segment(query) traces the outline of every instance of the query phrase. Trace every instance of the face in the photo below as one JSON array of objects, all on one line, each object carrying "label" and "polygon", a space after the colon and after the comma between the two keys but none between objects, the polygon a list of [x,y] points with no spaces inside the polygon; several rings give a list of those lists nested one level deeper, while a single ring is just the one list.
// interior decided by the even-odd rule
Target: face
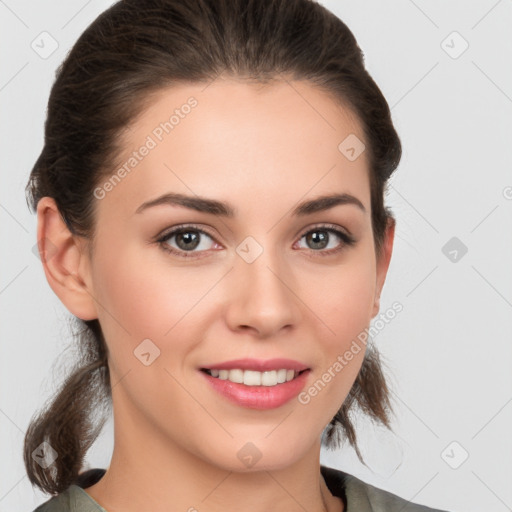
[{"label": "face", "polygon": [[[353,160],[337,147],[351,134],[364,142],[362,129],[354,115],[308,82],[278,82],[264,86],[220,78],[211,84],[186,84],[160,91],[120,140],[123,151],[118,166],[96,188],[96,230],[92,257],[81,267],[93,309],[107,340],[116,421],[135,439],[158,439],[162,446],[172,446],[227,470],[251,470],[240,462],[246,452],[261,458],[256,468],[283,468],[306,455],[345,399],[363,362],[364,348],[343,364],[339,361],[376,314],[387,263],[376,259],[371,220],[370,185],[366,151]],[[268,385],[284,375],[279,369],[306,370],[288,383],[255,387],[262,377]],[[244,368],[266,370],[271,373],[241,372]],[[334,201],[318,201],[322,196],[340,196]],[[222,365],[231,366],[234,371],[219,371]],[[201,369],[214,369],[211,376]]]}]

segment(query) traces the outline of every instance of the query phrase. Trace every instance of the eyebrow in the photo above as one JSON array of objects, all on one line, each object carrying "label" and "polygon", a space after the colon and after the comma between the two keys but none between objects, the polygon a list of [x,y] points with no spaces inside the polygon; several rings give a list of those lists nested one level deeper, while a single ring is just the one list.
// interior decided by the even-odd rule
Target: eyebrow
[{"label": "eyebrow", "polygon": [[[228,203],[216,200],[198,196],[188,196],[183,194],[173,193],[168,193],[143,203],[137,209],[135,213],[138,214],[150,208],[162,205],[175,205],[218,216],[229,218],[234,218],[236,214],[236,209]],[[360,200],[354,196],[346,193],[321,196],[301,203],[292,211],[292,215],[300,217],[327,210],[339,205],[354,205],[362,211],[366,213],[366,209]]]}]

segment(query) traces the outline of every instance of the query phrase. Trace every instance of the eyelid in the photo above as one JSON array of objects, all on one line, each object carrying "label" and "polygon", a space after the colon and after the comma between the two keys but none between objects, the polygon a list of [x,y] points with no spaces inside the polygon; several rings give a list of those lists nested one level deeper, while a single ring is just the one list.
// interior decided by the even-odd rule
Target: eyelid
[{"label": "eyelid", "polygon": [[332,230],[340,232],[344,234],[348,237],[353,239],[353,236],[349,230],[345,228],[335,224],[325,223],[320,222],[311,226],[307,228],[303,231],[300,231],[300,238],[312,231],[319,229]]},{"label": "eyelid", "polygon": [[171,227],[165,229],[158,234],[154,237],[154,241],[158,241],[163,238],[167,238],[172,235],[188,229],[197,231],[207,235],[215,240],[215,236],[206,229],[200,225],[191,223],[192,224],[181,224]]}]

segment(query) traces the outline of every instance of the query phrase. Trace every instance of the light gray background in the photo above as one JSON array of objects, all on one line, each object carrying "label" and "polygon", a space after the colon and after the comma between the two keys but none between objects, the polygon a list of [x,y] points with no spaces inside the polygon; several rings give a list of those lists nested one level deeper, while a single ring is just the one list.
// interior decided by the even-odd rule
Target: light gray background
[{"label": "light gray background", "polygon": [[[391,184],[388,201],[398,220],[394,253],[382,299],[382,312],[397,300],[405,309],[374,338],[389,369],[394,406],[397,413],[393,435],[360,421],[359,439],[368,467],[362,466],[350,448],[322,453],[322,463],[344,470],[410,500],[455,512],[505,511],[512,509],[512,353],[512,33],[512,1],[326,0],[321,2],[336,13],[354,33],[365,54],[367,67],[389,102],[404,149],[402,162]],[[1,168],[0,211],[1,238],[0,309],[1,313],[0,512],[28,511],[49,498],[30,486],[22,461],[22,439],[31,416],[51,394],[64,375],[52,372],[54,363],[71,341],[66,322],[68,313],[47,284],[39,259],[31,252],[36,241],[36,219],[25,205],[24,188],[33,164],[41,149],[46,104],[56,68],[86,26],[113,2],[97,0],[39,2],[0,0],[0,126]],[[108,467],[112,448],[111,422],[88,454],[89,467]],[[45,30],[59,43],[55,52],[43,59],[31,47],[33,40],[42,47],[40,34]],[[442,253],[442,247],[454,236],[469,249],[463,257]],[[52,49],[49,38],[44,48]],[[469,46],[461,55],[465,40]]]}]

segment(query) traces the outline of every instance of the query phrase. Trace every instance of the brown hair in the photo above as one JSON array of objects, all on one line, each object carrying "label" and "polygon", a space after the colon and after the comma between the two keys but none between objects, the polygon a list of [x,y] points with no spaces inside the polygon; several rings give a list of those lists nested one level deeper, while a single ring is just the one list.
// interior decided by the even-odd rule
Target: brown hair
[{"label": "brown hair", "polygon": [[[26,189],[29,206],[36,211],[38,201],[45,195],[54,198],[63,219],[73,235],[94,239],[95,206],[94,189],[111,172],[118,154],[120,133],[141,113],[152,93],[180,82],[211,81],[221,73],[263,81],[278,79],[282,72],[296,79],[305,79],[327,92],[357,115],[363,129],[370,170],[372,226],[377,256],[381,251],[387,223],[394,222],[393,214],[384,206],[385,185],[401,159],[401,143],[392,123],[389,107],[379,88],[364,67],[364,56],[351,32],[341,20],[313,0],[144,0],[124,0],[116,3],[103,13],[85,30],[59,68],[49,97],[43,149],[32,170]],[[25,436],[24,461],[30,481],[46,493],[58,494],[77,481],[86,453],[101,431],[112,402],[106,345],[98,320],[85,321],[72,317],[81,329],[77,333],[81,355],[76,366],[49,403],[32,419]],[[390,428],[389,415],[392,410],[378,352],[369,344],[359,373],[343,405],[324,431],[323,444],[331,448],[339,446],[340,438],[346,437],[362,461],[351,416],[355,405],[373,420]],[[44,440],[58,452],[57,458],[46,470],[32,458],[32,453]]]}]

